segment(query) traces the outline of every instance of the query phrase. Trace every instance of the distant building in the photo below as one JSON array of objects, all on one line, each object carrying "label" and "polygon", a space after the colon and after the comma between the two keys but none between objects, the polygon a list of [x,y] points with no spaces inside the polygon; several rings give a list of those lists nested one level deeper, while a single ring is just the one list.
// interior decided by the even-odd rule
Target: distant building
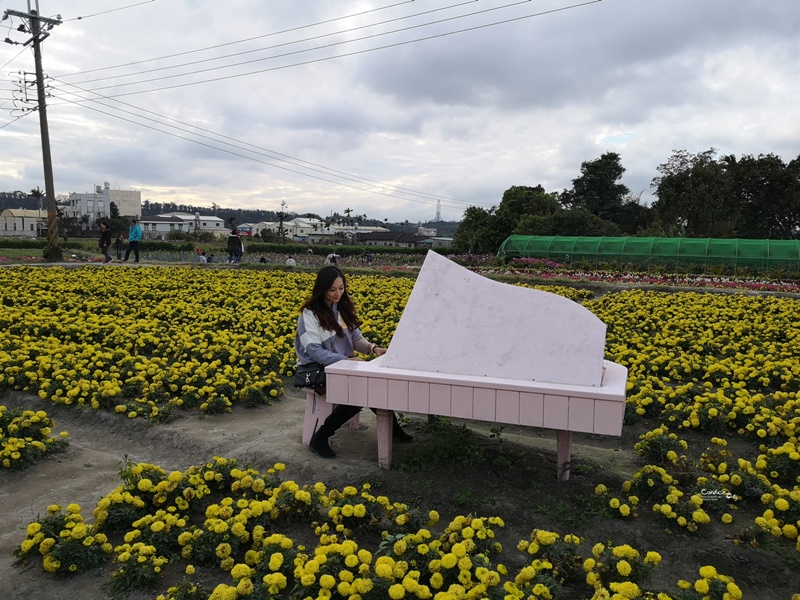
[{"label": "distant building", "polygon": [[227,236],[229,232],[229,228],[223,219],[213,216],[200,215],[199,213],[192,214],[183,212],[169,212],[158,215],[159,217],[178,218],[187,225],[183,230],[189,232],[211,232],[216,235],[222,237]]},{"label": "distant building", "polygon": [[418,247],[423,247],[432,249],[439,248],[451,248],[453,244],[453,238],[443,237],[429,237],[419,242]]},{"label": "distant building", "polygon": [[435,228],[424,227],[420,226],[417,231],[418,235],[429,237],[437,237],[437,229]]},{"label": "distant building", "polygon": [[[286,239],[294,242],[311,244],[324,243],[333,243],[340,241],[356,244],[362,235],[374,232],[387,232],[387,228],[376,226],[365,226],[354,224],[326,223],[318,218],[310,217],[296,217],[289,220],[285,220],[282,225]],[[281,222],[244,223],[238,229],[246,235],[248,230],[253,237],[260,237],[262,231],[266,231],[277,238],[280,234]]]},{"label": "distant building", "polygon": [[34,238],[39,236],[42,229],[47,229],[47,211],[41,210],[19,209],[5,209],[0,214],[0,236],[5,237],[25,237]]},{"label": "distant building", "polygon": [[85,227],[92,227],[98,219],[111,217],[111,210],[110,206],[112,202],[116,205],[120,217],[140,219],[141,215],[141,192],[130,190],[111,190],[109,182],[104,182],[104,187],[96,186],[94,193],[69,193],[69,204],[65,209],[65,217],[73,218],[83,223]]},{"label": "distant building", "polygon": [[372,232],[358,235],[358,244],[369,246],[400,247],[410,248],[425,247],[427,243],[431,238],[415,234],[392,232]]},{"label": "distant building", "polygon": [[139,224],[142,230],[143,238],[148,239],[165,239],[170,232],[176,231],[185,233],[193,231],[194,226],[183,219],[172,216],[151,216],[149,217],[143,217],[139,220]]}]

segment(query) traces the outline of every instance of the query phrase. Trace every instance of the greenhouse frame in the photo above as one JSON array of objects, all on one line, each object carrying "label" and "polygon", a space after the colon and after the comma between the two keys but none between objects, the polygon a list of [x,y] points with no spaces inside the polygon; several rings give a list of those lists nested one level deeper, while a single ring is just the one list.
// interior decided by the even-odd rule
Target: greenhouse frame
[{"label": "greenhouse frame", "polygon": [[520,258],[540,258],[565,263],[588,262],[592,263],[609,262],[656,264],[716,265],[792,268],[800,268],[800,240],[684,238],[639,237],[526,236],[522,235],[511,235],[505,240],[498,251],[498,256],[505,259]]}]

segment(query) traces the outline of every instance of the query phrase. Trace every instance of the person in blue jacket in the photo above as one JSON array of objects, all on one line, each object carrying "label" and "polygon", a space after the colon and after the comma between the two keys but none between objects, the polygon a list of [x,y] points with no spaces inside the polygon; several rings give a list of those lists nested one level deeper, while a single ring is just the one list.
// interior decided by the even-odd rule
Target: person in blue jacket
[{"label": "person in blue jacket", "polygon": [[[295,340],[295,347],[299,365],[314,363],[326,366],[342,360],[362,360],[355,357],[355,351],[374,356],[382,356],[386,350],[367,340],[359,330],[360,322],[353,302],[348,292],[344,273],[336,266],[330,265],[322,268],[318,273],[309,299],[302,305]],[[328,440],[340,427],[361,410],[358,406],[338,404],[315,433],[309,444],[311,451],[323,458],[333,458],[337,455],[331,448]],[[411,441],[413,437],[402,429],[397,419],[393,415],[393,440],[403,442]],[[325,388],[317,388],[316,393],[325,395]]]},{"label": "person in blue jacket", "polygon": [[128,243],[123,262],[128,261],[131,251],[133,250],[135,259],[134,260],[135,263],[139,263],[140,258],[139,247],[142,236],[142,231],[136,220],[137,219],[130,219],[130,224],[128,238]]}]

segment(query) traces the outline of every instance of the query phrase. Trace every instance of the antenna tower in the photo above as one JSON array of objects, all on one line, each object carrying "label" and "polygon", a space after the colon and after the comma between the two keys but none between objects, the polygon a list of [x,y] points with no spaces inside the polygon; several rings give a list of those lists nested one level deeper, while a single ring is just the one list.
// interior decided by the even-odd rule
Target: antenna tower
[{"label": "antenna tower", "polygon": [[440,222],[441,220],[441,201],[437,199],[435,222]]}]

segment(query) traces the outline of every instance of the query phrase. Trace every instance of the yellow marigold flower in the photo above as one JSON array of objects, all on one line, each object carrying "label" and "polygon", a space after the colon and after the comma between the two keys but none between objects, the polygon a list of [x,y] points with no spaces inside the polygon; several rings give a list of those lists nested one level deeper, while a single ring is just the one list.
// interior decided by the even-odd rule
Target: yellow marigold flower
[{"label": "yellow marigold flower", "polygon": [[788,501],[784,498],[778,498],[775,502],[775,506],[778,510],[782,511],[786,511],[788,510],[790,506]]},{"label": "yellow marigold flower", "polygon": [[700,568],[699,571],[700,576],[706,579],[711,579],[717,577],[717,571],[715,567],[707,565]]},{"label": "yellow marigold flower", "polygon": [[709,592],[709,585],[707,580],[703,579],[700,579],[695,582],[694,587],[697,592],[704,595]]},{"label": "yellow marigold flower", "polygon": [[217,557],[221,559],[224,559],[230,556],[232,550],[230,545],[226,543],[220,543],[216,548],[215,552]]},{"label": "yellow marigold flower", "polygon": [[619,574],[625,577],[629,576],[632,570],[631,566],[626,560],[622,560],[617,563],[616,567]]},{"label": "yellow marigold flower", "polygon": [[231,576],[236,580],[244,578],[248,578],[252,576],[252,570],[247,564],[239,563],[234,566],[231,570]]},{"label": "yellow marigold flower", "polygon": [[638,598],[641,594],[640,588],[635,583],[628,581],[623,582],[612,582],[608,585],[611,590],[625,599],[632,600]]},{"label": "yellow marigold flower", "polygon": [[595,494],[599,496],[604,494],[607,493],[608,489],[604,484],[600,484],[596,486],[595,490]]},{"label": "yellow marigold flower", "polygon": [[456,555],[452,553],[448,553],[442,556],[441,562],[443,567],[447,569],[451,569],[455,567],[458,561],[458,559]]},{"label": "yellow marigold flower", "polygon": [[540,530],[536,530],[536,538],[540,544],[545,545],[549,545],[554,543],[558,540],[559,536],[557,533]]},{"label": "yellow marigold flower", "polygon": [[652,551],[648,551],[645,556],[643,560],[646,564],[650,564],[657,565],[661,562],[662,558],[658,552]]},{"label": "yellow marigold flower", "polygon": [[598,543],[594,545],[592,549],[592,553],[595,558],[599,558],[603,553],[606,549],[604,545],[600,543]]},{"label": "yellow marigold flower", "polygon": [[721,517],[721,521],[726,524],[730,524],[733,520],[733,516],[728,513],[724,513]]},{"label": "yellow marigold flower", "polygon": [[393,600],[399,600],[405,596],[406,591],[403,585],[399,584],[393,584],[388,590],[390,598]]},{"label": "yellow marigold flower", "polygon": [[731,600],[742,600],[743,594],[740,588],[732,581],[729,581],[726,586],[727,592]]}]

